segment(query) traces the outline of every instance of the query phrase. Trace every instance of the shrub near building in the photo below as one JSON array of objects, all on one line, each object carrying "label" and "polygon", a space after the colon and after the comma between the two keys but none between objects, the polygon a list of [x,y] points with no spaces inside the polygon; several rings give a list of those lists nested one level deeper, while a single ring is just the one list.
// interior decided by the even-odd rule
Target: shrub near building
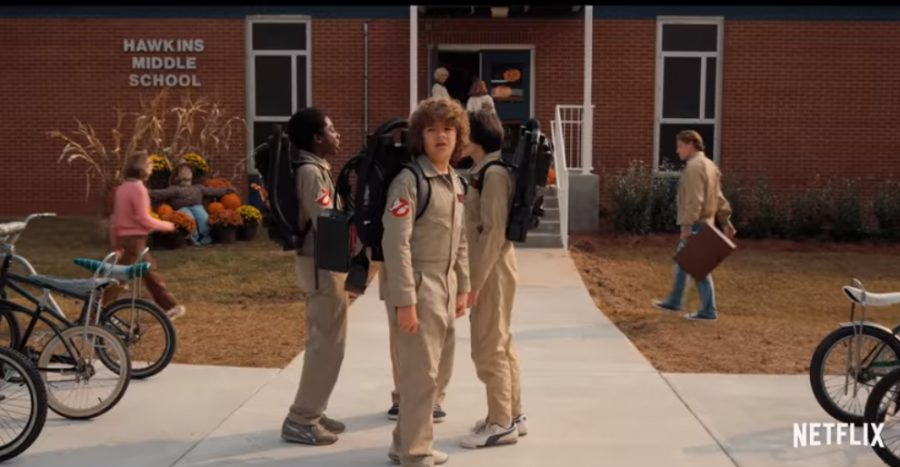
[{"label": "shrub near building", "polygon": [[[876,239],[900,241],[900,181],[891,180],[880,184],[871,198],[865,195],[858,179],[842,178],[825,181],[819,176],[805,189],[792,189],[784,196],[773,191],[767,177],[763,174],[755,176],[723,176],[723,193],[733,208],[732,221],[738,230],[738,236],[743,238],[803,240],[810,239],[829,240],[843,242]],[[678,177],[655,176],[652,168],[640,161],[632,161],[627,167],[606,178],[609,204],[609,219],[616,232],[634,234],[667,233],[676,231]]]}]

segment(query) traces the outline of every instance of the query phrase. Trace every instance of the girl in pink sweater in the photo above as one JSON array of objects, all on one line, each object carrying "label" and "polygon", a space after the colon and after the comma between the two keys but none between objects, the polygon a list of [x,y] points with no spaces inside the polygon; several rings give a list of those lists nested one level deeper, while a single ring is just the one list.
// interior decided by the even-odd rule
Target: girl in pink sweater
[{"label": "girl in pink sweater", "polygon": [[[140,253],[146,246],[149,235],[154,231],[171,232],[176,229],[173,223],[155,219],[150,214],[150,198],[144,182],[148,180],[152,170],[152,163],[146,155],[133,157],[127,165],[124,174],[126,180],[115,192],[113,215],[111,221],[111,240],[113,248],[122,250],[122,255],[119,260],[119,264],[130,265],[136,261]],[[151,264],[150,271],[143,276],[147,288],[156,303],[165,310],[172,320],[185,314],[185,307],[178,304],[166,288],[157,270],[156,263],[148,252],[142,260]],[[104,295],[109,302],[115,299],[120,289],[109,289]]]}]

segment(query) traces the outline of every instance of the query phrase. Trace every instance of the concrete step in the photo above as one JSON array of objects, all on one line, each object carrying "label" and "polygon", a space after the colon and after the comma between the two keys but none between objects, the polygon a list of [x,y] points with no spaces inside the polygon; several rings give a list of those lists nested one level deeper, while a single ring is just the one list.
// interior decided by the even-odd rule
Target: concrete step
[{"label": "concrete step", "polygon": [[558,220],[541,219],[540,223],[536,229],[530,231],[529,234],[538,232],[543,233],[554,234],[559,235],[561,231],[560,221]]},{"label": "concrete step", "polygon": [[515,243],[515,248],[562,248],[562,240],[558,232],[556,234],[544,233],[534,231],[530,231],[527,236],[525,243]]},{"label": "concrete step", "polygon": [[559,201],[556,195],[551,196],[545,195],[542,206],[545,210],[550,208],[555,209],[559,209]]},{"label": "concrete step", "polygon": [[553,221],[560,222],[560,213],[558,208],[548,208],[544,207],[545,214],[541,222],[548,221]]}]

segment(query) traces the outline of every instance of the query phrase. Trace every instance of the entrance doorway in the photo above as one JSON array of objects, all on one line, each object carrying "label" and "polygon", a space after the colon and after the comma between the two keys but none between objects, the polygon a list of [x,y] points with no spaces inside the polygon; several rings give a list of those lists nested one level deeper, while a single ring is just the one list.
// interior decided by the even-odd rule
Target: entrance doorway
[{"label": "entrance doorway", "polygon": [[442,45],[432,45],[429,57],[429,92],[434,83],[434,70],[442,66],[450,72],[446,85],[449,94],[465,108],[469,97],[469,90],[474,79],[484,80],[506,134],[504,141],[504,152],[514,151],[518,141],[519,128],[534,115],[533,49],[531,46],[502,45],[494,46],[464,45]]}]

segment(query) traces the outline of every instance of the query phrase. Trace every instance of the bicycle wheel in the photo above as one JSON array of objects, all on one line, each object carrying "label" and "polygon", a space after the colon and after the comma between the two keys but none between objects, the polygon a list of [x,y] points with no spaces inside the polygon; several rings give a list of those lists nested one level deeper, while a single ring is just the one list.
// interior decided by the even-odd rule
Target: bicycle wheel
[{"label": "bicycle wheel", "polygon": [[[65,329],[62,333],[53,337],[41,351],[38,362],[38,368],[47,383],[49,408],[61,416],[72,419],[90,419],[105,413],[114,407],[124,395],[131,379],[131,364],[127,350],[119,338],[111,331],[103,327],[92,325],[81,325]],[[119,362],[118,367],[125,369],[113,372],[97,361],[100,353]],[[78,401],[83,401],[85,406],[75,406]],[[110,375],[104,374],[102,370],[108,370]],[[64,340],[70,345],[67,350]]]},{"label": "bicycle wheel", "polygon": [[[176,350],[177,334],[169,316],[155,303],[145,300],[121,299],[103,308],[99,321],[114,332],[124,343],[128,349],[132,367],[132,379],[144,379],[160,373],[173,360]],[[110,370],[118,372],[118,364],[101,352],[100,358]]]},{"label": "bicycle wheel", "polygon": [[878,457],[891,467],[900,467],[900,442],[900,435],[890,436],[893,427],[898,427],[897,412],[900,407],[900,370],[894,370],[882,378],[873,388],[866,403],[863,420],[867,424],[875,424],[884,423],[881,436],[884,447],[876,443],[872,447]]},{"label": "bicycle wheel", "polygon": [[[810,365],[810,381],[814,395],[821,407],[830,415],[839,421],[858,425],[862,423],[866,402],[871,390],[880,378],[891,369],[900,367],[900,342],[889,332],[869,326],[863,326],[861,332],[859,342],[854,342],[854,327],[842,327],[829,334],[819,345],[813,355]],[[860,352],[860,369],[855,371],[851,369],[858,348]],[[837,357],[836,361],[827,361],[832,354]],[[877,362],[883,368],[876,368],[871,364]],[[836,383],[829,387],[828,379]]]},{"label": "bicycle wheel", "polygon": [[7,302],[0,302],[0,346],[16,349],[19,348],[22,332],[21,325],[12,306]]},{"label": "bicycle wheel", "polygon": [[[0,346],[0,416],[9,420],[0,423],[4,428],[0,433],[0,463],[18,456],[29,448],[36,440],[42,431],[47,417],[47,395],[44,383],[39,373],[24,356],[13,350]],[[16,433],[18,427],[22,430]]]}]

